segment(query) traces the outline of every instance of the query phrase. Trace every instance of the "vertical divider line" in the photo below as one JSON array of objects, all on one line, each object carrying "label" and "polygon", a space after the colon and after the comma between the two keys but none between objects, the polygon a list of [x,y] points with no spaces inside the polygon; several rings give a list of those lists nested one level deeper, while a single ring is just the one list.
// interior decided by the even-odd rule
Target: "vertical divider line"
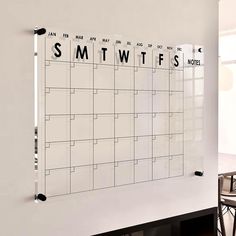
[{"label": "vertical divider line", "polygon": [[72,51],[71,46],[71,38],[70,41],[70,45],[69,60],[70,64],[69,62],[69,112],[70,116],[69,117],[69,127],[70,125],[69,134],[70,139],[69,146],[69,151],[70,167],[69,171],[70,173],[70,188],[69,192],[71,193],[72,184],[71,181],[71,162],[72,164],[71,159],[71,145],[72,139],[71,141],[72,135],[71,137],[72,130],[71,132],[72,127],[71,122],[71,114],[72,116],[71,112],[72,108],[71,110],[71,49]]},{"label": "vertical divider line", "polygon": [[171,129],[170,125],[171,115],[172,115],[170,107],[171,103],[170,101],[171,97],[171,72],[172,74],[171,67],[171,60],[170,51],[168,52],[169,60],[169,69],[168,67],[169,73],[169,90],[168,88],[169,92],[169,107],[168,105],[169,110],[168,125],[169,136],[168,147],[168,157],[169,155],[168,160],[168,178],[170,178],[170,163],[171,159],[170,150],[171,134]]},{"label": "vertical divider line", "polygon": [[[192,97],[193,95],[192,100],[192,111],[193,121],[193,125],[192,130],[193,134],[192,137],[194,141],[195,139],[196,128],[195,115],[195,102],[194,104],[195,96],[195,66],[193,65],[191,65],[192,69],[192,81],[193,79],[192,88],[193,93]],[[193,59],[195,60],[195,45],[193,45],[192,51],[193,55]]]},{"label": "vertical divider line", "polygon": [[183,90],[182,88],[183,92],[183,145],[182,143],[183,147],[182,145],[183,149],[183,175],[185,175],[185,150],[184,152],[185,148],[185,111],[184,113],[185,109],[184,107],[185,103],[185,94],[184,90],[185,76],[185,63],[184,65],[185,60],[184,56],[185,56],[183,51],[182,55],[183,53],[183,79],[182,77],[183,81]]},{"label": "vertical divider line", "polygon": [[[34,34],[34,154],[33,156],[34,172],[38,173],[36,178],[34,179],[35,183],[35,195],[37,195],[39,191],[39,179],[41,179],[42,171],[41,162],[39,166],[39,133],[38,120],[40,116],[39,115],[39,106],[38,108],[39,100],[39,94],[41,95],[39,92],[39,87],[40,89],[38,78],[38,38],[37,34]],[[35,27],[35,30],[37,30],[37,27]],[[42,161],[40,158],[40,162]],[[36,161],[37,159],[37,163],[36,165]],[[42,182],[41,180],[40,185]],[[35,141],[36,138],[37,141]]]},{"label": "vertical divider line", "polygon": [[135,170],[136,160],[135,155],[136,155],[135,150],[135,146],[136,144],[135,145],[136,140],[135,133],[136,135],[135,128],[136,127],[135,124],[136,122],[135,121],[136,117],[135,119],[136,114],[135,107],[135,95],[136,97],[135,92],[136,94],[135,87],[136,89],[135,82],[135,77],[136,79],[135,74],[135,47],[133,47],[133,57],[134,55],[133,64],[134,62],[133,71],[133,94],[134,98],[133,105],[133,122],[134,120],[133,125],[133,159],[134,157],[133,166],[133,183],[135,183]]},{"label": "vertical divider line", "polygon": [[115,45],[113,45],[114,55],[113,63],[114,63],[113,69],[114,71],[113,70],[114,75],[113,73],[114,79],[113,77],[114,86],[113,84],[114,88],[113,94],[114,98],[114,117],[113,115],[114,123],[114,148],[113,146],[114,151],[113,156],[114,154],[114,167],[113,165],[114,171],[114,188],[116,184],[116,177],[115,179],[116,173],[116,163],[115,165],[116,158],[115,154],[116,148],[116,141],[115,143],[116,137],[116,131],[115,133],[116,129],[115,128],[116,122],[115,115],[116,117],[115,111],[116,113],[115,102],[116,97],[115,92]]},{"label": "vertical divider line", "polygon": [[[193,121],[191,129],[191,135],[192,141],[195,141],[196,131],[195,108],[195,67],[194,65],[190,65],[190,67],[192,70],[192,92],[193,90],[192,95],[192,104],[191,102],[192,108],[192,121]],[[195,59],[195,45],[192,45],[192,57],[194,61]],[[203,166],[202,161],[200,159],[200,162],[203,168]]]},{"label": "vertical divider line", "polygon": [[92,160],[93,158],[92,169],[92,177],[93,181],[92,185],[92,189],[94,189],[94,181],[95,183],[94,176],[95,176],[94,171],[95,171],[94,166],[95,168],[94,161],[94,151],[95,153],[94,143],[95,139],[93,138],[95,137],[94,134],[94,122],[95,124],[94,119],[94,114],[95,116],[94,111],[95,111],[94,104],[95,103],[94,98],[95,100],[94,91],[95,93],[94,84],[95,84],[94,81],[94,76],[95,78],[94,73],[95,75],[94,70],[94,41],[92,45],[93,49],[93,54],[92,52],[93,57],[92,70],[93,80],[92,84],[93,82],[93,100],[92,98],[93,102],[93,113],[92,117],[93,115],[92,120],[93,122],[92,127],[93,125],[92,129],[93,127],[92,136],[93,136],[92,143],[92,148],[93,148],[92,152],[93,157]]},{"label": "vertical divider line", "polygon": [[154,139],[153,140],[154,136],[154,132],[153,127],[154,129],[153,122],[153,118],[154,120],[153,114],[154,116],[153,112],[154,108],[153,107],[154,102],[153,101],[153,96],[154,98],[153,92],[154,94],[153,85],[153,68],[154,70],[153,65],[153,49],[152,51],[152,65],[151,69],[152,73],[152,79],[151,83],[152,87],[151,88],[152,104],[152,113],[151,111],[152,121],[151,125],[152,127],[152,134],[151,139],[152,143],[151,148],[152,149],[151,152],[151,162],[152,166],[151,171],[152,180],[154,179],[153,174],[153,167],[154,169],[153,164],[154,159],[153,152],[154,154],[153,150],[154,144],[153,145]]},{"label": "vertical divider line", "polygon": [[44,45],[44,87],[43,85],[44,89],[44,119],[43,123],[44,125],[44,192],[46,196],[46,189],[47,191],[46,186],[46,74],[47,76],[46,69],[46,46],[47,40],[46,42],[46,38],[45,36]]}]

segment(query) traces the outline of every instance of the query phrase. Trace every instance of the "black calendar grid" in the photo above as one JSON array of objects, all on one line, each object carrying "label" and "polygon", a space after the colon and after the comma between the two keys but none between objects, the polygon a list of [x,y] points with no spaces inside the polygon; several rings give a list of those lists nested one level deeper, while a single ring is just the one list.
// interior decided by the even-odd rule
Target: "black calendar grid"
[{"label": "black calendar grid", "polygon": [[[45,192],[49,197],[52,196],[62,195],[81,192],[92,191],[98,189],[110,188],[120,186],[162,179],[162,178],[154,178],[154,168],[153,164],[159,159],[166,158],[168,165],[168,176],[164,177],[163,178],[170,178],[184,175],[184,152],[171,155],[170,151],[171,138],[178,135],[182,137],[182,150],[184,150],[184,99],[181,100],[183,100],[182,111],[171,111],[171,96],[174,94],[181,94],[183,98],[184,98],[184,62],[183,64],[183,68],[179,69],[171,68],[171,64],[168,69],[149,67],[128,66],[122,64],[116,65],[114,56],[114,64],[101,64],[114,70],[113,80],[114,88],[101,88],[95,87],[95,77],[94,73],[97,68],[98,63],[75,62],[70,59],[69,61],[49,60],[45,59],[45,102],[44,106],[45,120],[45,164],[44,168],[45,172]],[[69,86],[62,87],[52,86],[47,86],[47,69],[55,63],[60,63],[63,65],[69,65]],[[59,167],[47,167],[47,150],[51,148],[51,146],[60,143],[67,144],[69,147],[69,162],[67,166]],[[53,90],[62,91],[66,91],[69,95],[69,110],[65,113],[48,113],[46,108],[47,106],[47,94],[50,94]],[[92,66],[93,80],[92,87],[74,87],[71,85],[72,75],[71,71],[75,66],[77,64],[87,64]],[[62,140],[48,140],[46,135],[48,131],[48,122],[56,117],[63,117],[68,119],[69,134],[68,139]],[[92,142],[92,163],[90,164],[72,165],[72,148],[78,142]],[[52,172],[58,170],[68,170],[69,178],[69,188],[64,192],[54,194],[48,191],[49,186],[48,179]],[[72,96],[77,91],[88,91],[92,92],[92,113],[72,113]],[[72,175],[76,169],[81,167],[91,167],[92,173],[92,185],[85,190],[77,191],[73,190],[72,183]],[[81,116],[86,117],[90,117],[92,121],[92,137],[88,138],[74,139],[72,138],[73,120]],[[106,140],[113,142],[113,161],[107,162],[96,163],[94,158],[95,156],[95,146],[98,142]],[[95,113],[95,94],[105,91],[113,92],[113,112]],[[95,172],[101,165],[105,165],[109,164],[113,165],[113,183],[109,186],[105,186],[95,187]],[[95,120],[102,116],[110,117],[113,121],[113,136],[109,137],[95,137]],[[130,68],[133,72],[133,88],[116,88],[116,70],[122,70],[122,68]],[[125,163],[129,162],[133,168],[133,181],[128,183],[117,184],[116,179],[116,169],[120,163]],[[133,97],[133,105],[132,112],[116,112],[116,95],[123,92],[130,92]],[[135,82],[135,74],[139,68],[150,70],[152,75],[151,89],[136,89]],[[130,139],[132,142],[132,152],[133,158],[125,160],[116,160],[116,150],[117,142],[123,139]],[[117,136],[116,121],[121,116],[127,116],[131,117],[133,128],[132,126],[133,135]],[[136,167],[141,160],[150,161],[151,165],[151,177],[142,181],[136,181]],[[147,112],[136,112],[136,96],[143,92],[148,93],[151,98],[151,111]],[[168,82],[169,88],[166,90],[153,89],[153,74],[159,71],[167,71],[168,75]],[[155,112],[153,105],[154,101],[153,97],[158,93],[168,93],[168,106],[169,110],[164,112]],[[151,151],[150,156],[137,158],[136,155],[136,147],[138,140],[143,138],[150,138],[151,142]],[[136,132],[136,120],[143,115],[148,116],[151,121],[151,134],[139,135]],[[169,137],[168,148],[168,155],[161,156],[154,156],[154,141],[160,137]],[[154,126],[155,118],[159,115],[166,115],[168,119],[168,132],[158,134],[154,132]],[[183,85],[181,90],[171,90],[171,77],[176,71],[182,73],[182,83]],[[170,166],[171,158],[180,158],[181,167],[181,173],[171,177],[170,170]],[[176,115],[181,115],[182,128],[181,132],[171,132],[171,118]],[[46,37],[45,39],[45,56],[46,54]],[[94,49],[94,42],[93,44],[93,51]]]}]

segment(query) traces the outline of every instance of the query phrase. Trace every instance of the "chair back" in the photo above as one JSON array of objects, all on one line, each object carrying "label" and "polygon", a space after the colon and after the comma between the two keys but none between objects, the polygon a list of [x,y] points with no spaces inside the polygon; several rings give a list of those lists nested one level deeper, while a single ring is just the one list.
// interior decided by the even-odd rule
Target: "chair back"
[{"label": "chair back", "polygon": [[222,175],[218,176],[218,201],[220,204],[221,200],[221,194],[223,189],[223,185],[224,177],[225,176]]},{"label": "chair back", "polygon": [[222,206],[221,195],[223,188],[224,176],[222,175],[220,176],[218,176],[218,214],[220,222],[220,230],[218,229],[222,236],[226,236],[225,229],[224,221],[223,217]]}]

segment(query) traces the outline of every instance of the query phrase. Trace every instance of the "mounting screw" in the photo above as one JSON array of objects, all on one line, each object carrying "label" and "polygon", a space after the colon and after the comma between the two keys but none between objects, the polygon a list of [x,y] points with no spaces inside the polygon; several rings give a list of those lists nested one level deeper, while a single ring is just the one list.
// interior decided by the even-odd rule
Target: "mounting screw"
[{"label": "mounting screw", "polygon": [[46,33],[46,29],[44,28],[39,28],[41,29],[36,29],[34,30],[34,34],[42,35]]},{"label": "mounting screw", "polygon": [[194,175],[195,174],[197,176],[203,176],[204,174],[204,172],[202,171],[195,171]]},{"label": "mounting screw", "polygon": [[46,201],[47,197],[43,194],[39,193],[38,195],[35,195],[35,200]]}]

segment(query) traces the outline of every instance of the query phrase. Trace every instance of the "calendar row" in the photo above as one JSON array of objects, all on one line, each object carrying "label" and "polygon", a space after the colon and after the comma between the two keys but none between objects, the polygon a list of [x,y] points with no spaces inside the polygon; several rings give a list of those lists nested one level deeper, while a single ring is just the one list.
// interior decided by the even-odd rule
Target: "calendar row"
[{"label": "calendar row", "polygon": [[48,62],[46,69],[46,79],[45,83],[45,87],[80,88],[113,89],[125,89],[148,90],[164,90],[183,91],[183,71],[169,70],[158,69],[142,68],[119,67],[99,65],[81,64],[76,63],[72,64],[65,63],[61,62]]},{"label": "calendar row", "polygon": [[99,139],[119,137],[126,137],[139,136],[168,134],[183,133],[184,127],[184,120],[183,113],[161,113],[159,114],[127,114],[105,115],[82,115],[60,116],[46,116],[46,142],[77,140]]},{"label": "calendar row", "polygon": [[137,45],[125,44],[107,41],[108,42],[100,41],[102,42],[90,40],[76,39],[69,40],[68,38],[61,39],[52,37],[48,37],[46,40],[46,59],[55,61],[59,60],[66,61],[70,61],[84,63],[88,63],[111,64],[127,66],[135,66],[163,68],[177,68],[175,69],[183,68],[184,64],[184,56],[181,48],[176,48],[170,47],[166,48],[162,47],[152,47],[151,43],[148,48],[141,45]]},{"label": "calendar row", "polygon": [[73,166],[79,166],[113,162],[118,161],[124,161],[136,159],[144,159],[148,158],[165,156],[174,155],[179,155],[184,153],[184,145],[183,134],[174,134],[176,135],[150,136],[144,137],[126,138],[122,138],[98,140],[78,141],[65,142],[57,143],[46,143],[46,168],[49,169],[61,168]]},{"label": "calendar row", "polygon": [[133,91],[123,91],[95,90],[97,91],[89,90],[85,90],[75,89],[71,90],[65,89],[47,89],[46,96],[46,114],[84,114],[123,113],[135,113],[168,112],[183,112],[184,94],[181,92],[169,92]]},{"label": "calendar row", "polygon": [[163,157],[151,159],[136,160],[113,163],[100,164],[88,166],[75,167],[60,169],[50,170],[46,170],[45,174],[46,182],[46,192],[47,196],[52,196],[80,192],[112,187],[125,185],[154,180],[180,176],[184,175],[184,158],[182,154],[177,156],[167,157]]}]

